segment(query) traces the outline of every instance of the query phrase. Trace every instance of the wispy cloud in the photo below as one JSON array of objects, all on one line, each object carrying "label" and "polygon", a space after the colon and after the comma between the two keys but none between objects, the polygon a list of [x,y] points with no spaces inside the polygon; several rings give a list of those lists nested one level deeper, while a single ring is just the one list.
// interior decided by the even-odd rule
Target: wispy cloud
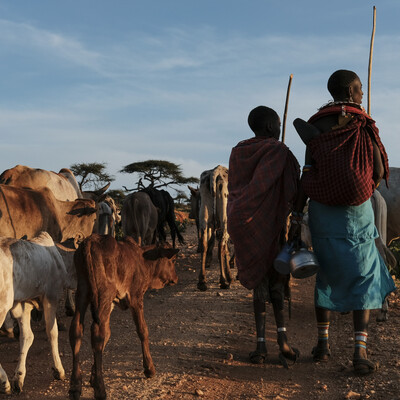
[{"label": "wispy cloud", "polygon": [[[74,162],[107,161],[111,173],[117,176],[116,187],[126,178],[116,173],[123,165],[148,158],[163,158],[182,164],[188,175],[199,175],[201,171],[219,163],[227,164],[231,147],[251,134],[246,122],[248,111],[257,104],[267,104],[282,113],[289,74],[294,73],[289,110],[287,142],[299,158],[303,158],[304,147],[291,125],[291,120],[298,116],[306,119],[323,103],[330,99],[325,85],[329,74],[338,68],[348,68],[357,71],[366,85],[369,37],[353,34],[350,42],[347,35],[328,36],[268,35],[256,37],[248,35],[223,36],[210,27],[191,29],[167,29],[160,35],[151,35],[136,31],[113,43],[90,45],[81,36],[72,37],[26,24],[0,20],[0,46],[9,52],[8,68],[12,68],[13,54],[29,52],[32,63],[60,62],[52,70],[60,90],[49,85],[33,96],[34,79],[26,81],[26,87],[20,89],[15,108],[8,106],[6,96],[1,97],[0,118],[2,130],[8,134],[6,141],[7,151],[0,161],[0,168],[5,169],[17,163],[25,163],[32,166],[55,169],[68,166]],[[377,39],[374,63],[373,110],[380,127],[387,137],[391,160],[400,166],[400,150],[394,136],[395,124],[390,122],[400,106],[400,99],[391,96],[393,85],[398,86],[397,71],[400,67],[399,36]],[[39,165],[44,159],[51,167]],[[68,67],[74,67],[71,75]]]},{"label": "wispy cloud", "polygon": [[26,23],[18,23],[2,19],[0,22],[0,44],[3,48],[7,47],[12,48],[13,52],[28,50],[32,52],[37,52],[38,57],[48,56],[51,57],[57,57],[62,60],[81,66],[96,70],[98,70],[101,57],[98,53],[92,50],[88,50],[76,39],[57,33],[41,29]]}]

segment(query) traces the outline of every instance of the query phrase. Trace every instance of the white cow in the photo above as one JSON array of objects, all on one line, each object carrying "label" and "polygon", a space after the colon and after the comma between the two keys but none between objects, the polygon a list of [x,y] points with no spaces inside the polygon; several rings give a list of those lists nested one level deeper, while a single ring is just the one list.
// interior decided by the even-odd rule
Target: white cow
[{"label": "white cow", "polygon": [[13,377],[10,383],[4,370],[0,364],[0,393],[10,394],[12,389],[19,393],[22,389],[26,373],[26,360],[28,351],[33,342],[34,336],[30,324],[30,315],[32,310],[39,301],[43,305],[47,336],[51,345],[54,366],[53,371],[55,379],[65,379],[65,374],[58,351],[58,331],[56,317],[57,304],[65,288],[76,288],[76,274],[73,259],[75,248],[68,248],[59,244],[55,245],[48,232],[43,232],[33,240],[20,240],[12,238],[0,238],[0,325],[2,324],[9,309],[18,322],[20,331],[20,353],[18,363]]},{"label": "white cow", "polygon": [[218,244],[218,255],[220,266],[220,287],[224,289],[229,288],[232,280],[230,268],[230,254],[228,246],[229,235],[227,231],[227,208],[228,186],[228,169],[223,166],[219,165],[213,169],[205,171],[201,174],[200,181],[200,200],[199,221],[200,237],[202,250],[201,259],[201,265],[197,287],[202,291],[207,290],[206,277],[206,267],[210,266],[215,239],[217,236]]}]

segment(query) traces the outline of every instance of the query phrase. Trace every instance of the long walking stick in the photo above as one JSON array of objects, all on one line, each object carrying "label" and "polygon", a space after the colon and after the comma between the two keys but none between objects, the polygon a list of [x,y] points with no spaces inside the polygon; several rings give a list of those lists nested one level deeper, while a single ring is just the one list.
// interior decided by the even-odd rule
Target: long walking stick
[{"label": "long walking stick", "polygon": [[375,33],[376,23],[376,8],[374,5],[373,10],[373,26],[370,45],[369,63],[368,70],[368,102],[367,109],[368,115],[371,115],[371,72],[372,64],[373,50]]},{"label": "long walking stick", "polygon": [[282,129],[282,143],[286,142],[285,141],[285,134],[286,126],[287,112],[289,99],[291,84],[293,78],[293,74],[291,74],[289,78],[289,81],[287,90],[285,106],[284,113]]}]

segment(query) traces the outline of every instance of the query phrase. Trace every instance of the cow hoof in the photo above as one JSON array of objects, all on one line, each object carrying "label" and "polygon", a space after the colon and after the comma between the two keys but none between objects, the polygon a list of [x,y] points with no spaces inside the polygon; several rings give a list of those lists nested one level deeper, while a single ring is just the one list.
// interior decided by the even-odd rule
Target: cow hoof
[{"label": "cow hoof", "polygon": [[58,371],[55,367],[52,367],[53,375],[54,379],[59,380],[64,380],[65,378],[65,373],[62,369],[62,371]]},{"label": "cow hoof", "polygon": [[12,393],[11,390],[11,386],[8,380],[4,381],[6,382],[1,382],[0,385],[0,393],[6,394],[9,395]]},{"label": "cow hoof", "polygon": [[102,392],[96,393],[96,391],[94,396],[95,400],[106,400],[107,396],[105,392],[104,393]]},{"label": "cow hoof", "polygon": [[154,367],[153,367],[149,369],[145,369],[144,371],[144,375],[147,377],[145,378],[151,378],[155,375],[155,371],[156,372]]},{"label": "cow hoof", "polygon": [[223,289],[229,289],[230,287],[230,283],[220,283],[220,288]]},{"label": "cow hoof", "polygon": [[18,394],[22,392],[23,383],[21,382],[17,379],[14,380],[13,379],[11,383],[12,387],[12,392]]},{"label": "cow hoof", "polygon": [[197,288],[201,291],[206,291],[208,288],[206,283],[204,282],[200,282],[197,284]]},{"label": "cow hoof", "polygon": [[69,399],[72,400],[79,400],[81,395],[81,391],[79,390],[73,389],[69,389],[68,395],[69,393]]}]

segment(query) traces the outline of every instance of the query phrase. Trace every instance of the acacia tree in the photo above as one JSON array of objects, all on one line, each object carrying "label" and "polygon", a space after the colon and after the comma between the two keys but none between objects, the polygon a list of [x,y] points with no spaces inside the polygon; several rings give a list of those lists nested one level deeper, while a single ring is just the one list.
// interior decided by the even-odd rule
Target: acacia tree
[{"label": "acacia tree", "polygon": [[171,187],[177,191],[179,190],[172,187],[175,185],[183,185],[193,183],[198,183],[199,179],[195,177],[184,177],[180,166],[171,162],[163,160],[149,160],[141,162],[136,162],[125,166],[120,172],[125,173],[135,173],[140,177],[136,183],[136,188],[132,189],[123,188],[128,191],[140,190],[147,187],[157,188],[166,187]]},{"label": "acacia tree", "polygon": [[96,190],[115,180],[116,179],[105,171],[106,163],[95,163],[77,163],[70,166],[71,171],[72,171],[77,179],[80,190],[82,191],[84,188],[88,190]]}]

